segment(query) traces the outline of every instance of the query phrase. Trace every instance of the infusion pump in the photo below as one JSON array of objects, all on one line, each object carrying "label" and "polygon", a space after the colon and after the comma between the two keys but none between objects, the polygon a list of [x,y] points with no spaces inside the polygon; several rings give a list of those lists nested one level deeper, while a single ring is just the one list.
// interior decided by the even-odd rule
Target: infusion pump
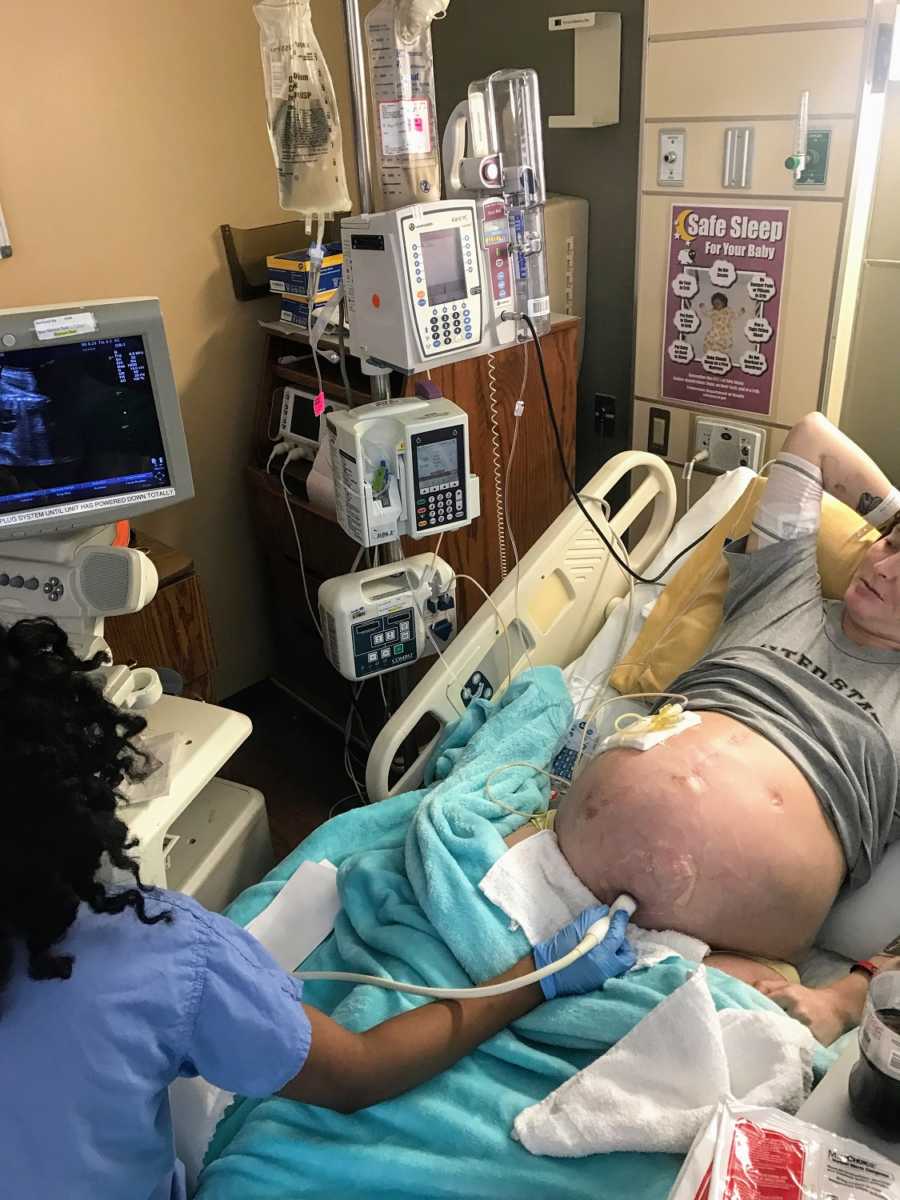
[{"label": "infusion pump", "polygon": [[480,514],[479,480],[469,472],[468,414],[441,395],[435,386],[425,381],[417,386],[417,396],[376,402],[341,412],[326,415],[338,522],[347,534],[362,546],[373,547],[405,535],[417,539],[455,530],[468,524]]},{"label": "infusion pump", "polygon": [[433,364],[453,362],[494,351],[517,342],[517,321],[502,318],[502,313],[515,311],[515,261],[510,252],[510,231],[507,207],[501,197],[479,200],[457,199],[344,218],[341,222],[350,352],[358,357],[410,373],[423,372]]},{"label": "infusion pump", "polygon": [[319,589],[318,599],[324,646],[329,660],[346,679],[359,680],[409,665],[421,657],[443,649],[456,634],[455,578],[451,568],[442,558],[427,552],[404,560],[329,579]]}]

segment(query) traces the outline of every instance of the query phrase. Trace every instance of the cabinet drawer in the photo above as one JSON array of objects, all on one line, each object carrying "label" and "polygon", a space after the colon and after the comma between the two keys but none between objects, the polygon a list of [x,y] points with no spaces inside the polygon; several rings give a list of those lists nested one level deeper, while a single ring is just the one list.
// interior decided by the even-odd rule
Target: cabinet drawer
[{"label": "cabinet drawer", "polygon": [[117,662],[175,669],[183,679],[187,690],[205,680],[204,690],[211,692],[212,674],[216,665],[214,647],[201,585],[198,576],[191,574],[164,586],[149,605],[138,613],[109,618],[105,622],[105,634]]},{"label": "cabinet drawer", "polygon": [[221,911],[245,888],[259,881],[275,865],[264,801],[260,791],[216,777],[195,799],[169,829],[166,859],[166,886],[191,896],[212,911]]},{"label": "cabinet drawer", "polygon": [[[302,547],[306,570],[321,580],[349,572],[359,549],[343,532],[337,524],[306,508],[302,503],[296,502],[291,505]],[[256,528],[267,549],[298,563],[297,548],[280,485],[257,468],[248,468],[250,497]]]}]

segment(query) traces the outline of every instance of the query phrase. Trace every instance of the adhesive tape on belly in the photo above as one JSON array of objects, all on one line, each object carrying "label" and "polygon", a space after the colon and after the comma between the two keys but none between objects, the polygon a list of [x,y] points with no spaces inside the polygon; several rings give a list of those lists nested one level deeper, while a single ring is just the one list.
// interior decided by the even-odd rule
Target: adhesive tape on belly
[{"label": "adhesive tape on belly", "polygon": [[680,704],[669,704],[652,714],[645,716],[637,714],[625,714],[616,721],[616,731],[605,738],[600,747],[600,752],[615,748],[622,747],[645,751],[690,728],[700,724],[699,714],[684,711]]}]

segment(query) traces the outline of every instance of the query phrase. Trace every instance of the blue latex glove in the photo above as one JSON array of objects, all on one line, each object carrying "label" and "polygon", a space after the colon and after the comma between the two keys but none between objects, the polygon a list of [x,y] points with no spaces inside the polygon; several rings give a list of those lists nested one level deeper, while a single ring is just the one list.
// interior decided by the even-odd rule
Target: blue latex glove
[{"label": "blue latex glove", "polygon": [[[548,975],[539,981],[546,999],[551,1000],[559,996],[585,994],[602,988],[608,980],[626,973],[636,964],[636,954],[625,935],[629,919],[628,913],[620,908],[612,917],[607,934],[592,950],[561,971]],[[601,905],[586,909],[572,922],[557,932],[553,937],[534,947],[533,956],[538,969],[561,958],[573,949],[585,936],[590,926],[610,912],[607,906]]]}]

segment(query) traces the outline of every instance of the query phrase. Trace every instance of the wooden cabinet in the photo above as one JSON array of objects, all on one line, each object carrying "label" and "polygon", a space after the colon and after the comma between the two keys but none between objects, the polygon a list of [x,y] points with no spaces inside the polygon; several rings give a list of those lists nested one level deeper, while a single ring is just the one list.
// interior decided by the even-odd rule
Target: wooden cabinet
[{"label": "wooden cabinet", "polygon": [[183,679],[183,694],[191,698],[209,701],[214,698],[215,653],[207,609],[200,580],[189,556],[135,530],[134,545],[146,551],[156,567],[159,577],[159,587],[154,600],[140,612],[105,619],[105,636],[113,652],[116,663],[174,669]]},{"label": "wooden cabinet", "polygon": [[[515,428],[514,406],[521,389],[526,352],[528,367],[513,470],[509,478],[508,501],[510,520],[520,554],[524,553],[564,507],[569,496],[552,434],[535,350],[531,344],[432,370],[431,381],[468,414],[471,468],[480,478],[481,516],[469,526],[443,537],[440,553],[456,571],[476,578],[490,593],[501,578],[492,448],[491,393],[495,395],[500,453],[499,472],[503,478]],[[326,661],[310,616],[302,584],[299,556],[278,477],[264,469],[272,447],[279,380],[316,388],[316,376],[304,362],[282,365],[277,360],[305,353],[303,345],[270,330],[256,416],[252,460],[247,472],[253,520],[267,563],[276,638],[276,676],[310,704],[341,725],[346,720],[351,688]],[[310,464],[298,459],[285,472],[302,549],[310,600],[315,607],[318,587],[325,579],[349,571],[360,549],[333,523],[307,506],[305,484]],[[550,390],[569,470],[574,472],[578,319],[562,318],[542,340]],[[378,728],[385,715],[379,687],[366,688],[358,703],[372,731]],[[461,622],[473,613],[484,600],[476,588],[463,579],[458,586]],[[323,381],[328,398],[344,402],[345,396],[336,367],[323,363]],[[436,538],[403,541],[406,554],[433,550]],[[416,379],[394,379],[393,394],[413,393]],[[367,401],[362,377],[351,377],[355,403]],[[427,659],[410,670],[421,672],[431,662]],[[508,563],[511,570],[515,558],[509,544]]]}]

